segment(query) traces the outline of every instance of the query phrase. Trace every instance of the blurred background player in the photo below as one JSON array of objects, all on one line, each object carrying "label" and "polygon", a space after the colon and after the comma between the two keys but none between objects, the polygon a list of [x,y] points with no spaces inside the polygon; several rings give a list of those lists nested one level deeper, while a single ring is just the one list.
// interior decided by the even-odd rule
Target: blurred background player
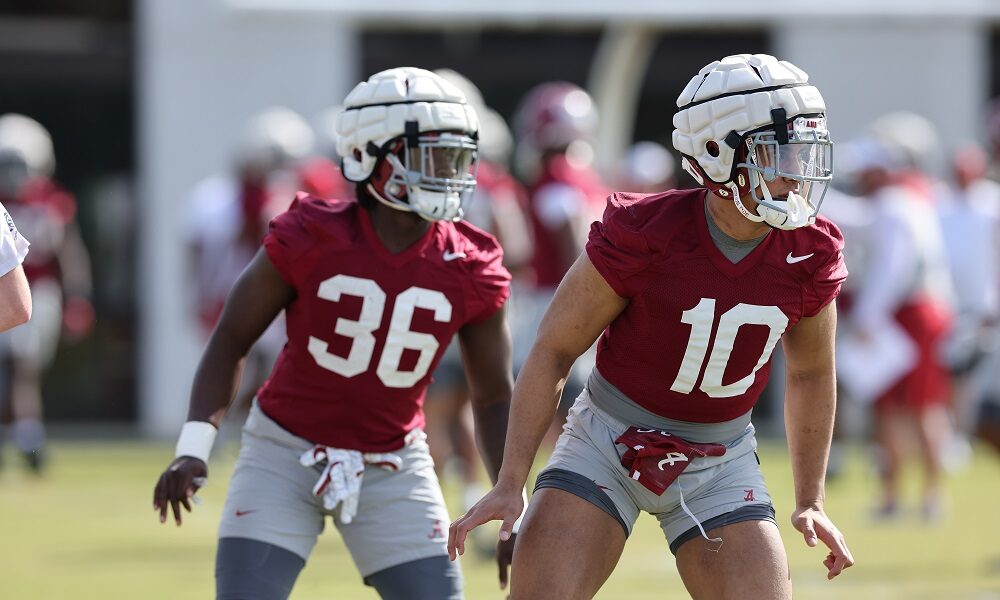
[{"label": "blurred background player", "polygon": [[948,404],[950,393],[950,377],[939,355],[951,321],[951,303],[953,296],[944,245],[935,207],[938,189],[923,169],[927,148],[933,145],[933,127],[913,114],[891,114],[874,122],[865,152],[867,159],[857,166],[858,192],[870,202],[873,218],[865,241],[867,267],[855,293],[844,326],[863,343],[899,338],[901,345],[893,354],[907,354],[913,358],[874,399],[873,414],[882,490],[876,514],[880,519],[898,515],[901,469],[910,451],[908,440],[916,439],[918,456],[923,468],[922,512],[926,519],[937,519],[942,511],[942,456],[951,432]]},{"label": "blurred background player", "polygon": [[[221,313],[227,296],[242,272],[258,251],[271,219],[286,210],[299,188],[325,198],[336,191],[334,182],[343,180],[334,165],[319,158],[311,166],[305,162],[314,146],[314,133],[306,121],[294,111],[285,107],[271,107],[252,117],[243,131],[235,157],[232,171],[214,175],[197,184],[189,196],[186,231],[190,258],[196,282],[194,303],[203,337],[207,340]],[[265,379],[285,341],[284,322],[278,318],[259,339],[248,359],[233,418],[241,422],[249,405],[249,398]]]},{"label": "blurred background player", "polygon": [[[514,278],[508,312],[511,322],[517,319],[517,302],[520,297],[525,270],[531,257],[531,236],[525,210],[527,199],[524,189],[508,171],[513,147],[513,136],[502,116],[486,104],[481,92],[468,78],[450,69],[437,69],[435,73],[462,91],[479,116],[479,160],[475,194],[465,211],[464,220],[494,235],[504,250],[503,264]],[[468,400],[469,392],[458,343],[452,341],[433,375],[424,406],[427,422],[428,441],[438,476],[442,478],[451,470],[456,474],[462,491],[463,510],[470,508],[488,489],[481,480],[481,468],[474,437],[472,413]],[[482,550],[492,552],[493,542],[480,538],[484,543],[477,546]]]},{"label": "blurred background player", "polygon": [[[234,396],[241,365],[253,342],[283,310],[287,312],[288,340],[245,425],[240,455],[231,482],[220,528],[216,568],[217,598],[272,600],[287,597],[330,516],[365,582],[387,600],[456,600],[462,597],[461,572],[446,558],[447,511],[423,432],[422,400],[434,368],[455,333],[461,341],[483,459],[495,479],[502,456],[511,388],[510,345],[504,310],[511,278],[502,265],[502,250],[493,237],[459,220],[474,190],[478,119],[459,90],[427,70],[399,67],[381,72],[354,87],[336,126],[345,176],[356,185],[357,201],[326,200],[300,193],[288,211],[273,219],[263,245],[232,290],[202,358],[192,389],[189,416],[178,442],[176,456],[155,485],[154,505],[164,523],[170,510],[178,525],[203,477],[218,426]],[[501,583],[505,583],[514,539],[496,546]]]},{"label": "blurred background player", "polygon": [[[974,434],[1000,453],[1000,377],[996,377],[1000,370],[1000,349],[995,347],[988,351],[980,366],[970,379],[972,380],[968,387],[975,396]],[[991,184],[1000,185],[1000,99],[994,99],[987,108],[987,129],[989,149],[988,165],[986,178]]]},{"label": "blurred background player", "polygon": [[628,148],[625,155],[619,162],[616,169],[616,186],[618,190],[641,193],[657,193],[676,187],[675,173],[676,167],[674,158],[666,147],[656,142],[650,141],[639,141]]},{"label": "blurred background player", "polygon": [[[534,244],[531,264],[533,288],[519,304],[520,313],[513,328],[515,372],[519,372],[533,343],[541,319],[565,273],[583,251],[590,224],[600,219],[610,192],[595,170],[593,138],[598,124],[598,110],[589,94],[577,85],[562,81],[540,83],[529,91],[521,101],[515,117],[517,141],[515,160],[518,175],[528,188],[529,200],[528,204]],[[545,445],[550,446],[558,436],[570,405],[583,388],[596,359],[595,349],[591,348],[578,359],[563,389],[563,398]]]},{"label": "blurred background player", "polygon": [[13,439],[31,471],[39,473],[45,464],[45,432],[42,422],[42,375],[54,358],[63,332],[70,341],[76,342],[89,332],[94,322],[94,311],[89,299],[91,295],[91,279],[89,258],[75,221],[77,208],[75,198],[52,179],[55,168],[55,156],[50,135],[40,123],[24,115],[7,114],[0,117],[0,199],[24,236],[31,240],[31,251],[24,260],[23,268],[31,289],[33,318],[27,323],[0,335],[0,352],[5,372],[4,384],[0,393],[0,414],[8,412],[12,422]]},{"label": "blurred background player", "polygon": [[989,162],[986,153],[977,145],[967,145],[953,154],[950,166],[951,180],[948,192],[942,196],[938,209],[954,294],[954,321],[943,348],[943,356],[951,371],[953,388],[951,406],[956,435],[945,457],[946,463],[965,462],[971,457],[971,447],[968,440],[975,426],[975,416],[984,391],[983,380],[987,373],[979,373],[987,357],[997,349],[998,294],[1000,290],[1000,237],[1000,185],[986,178]]}]

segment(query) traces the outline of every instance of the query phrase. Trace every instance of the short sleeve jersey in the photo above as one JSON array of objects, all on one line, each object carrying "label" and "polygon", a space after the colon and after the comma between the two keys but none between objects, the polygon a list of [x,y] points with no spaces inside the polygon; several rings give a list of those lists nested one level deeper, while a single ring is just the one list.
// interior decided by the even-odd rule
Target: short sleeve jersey
[{"label": "short sleeve jersey", "polygon": [[661,416],[682,421],[712,423],[734,419],[752,408],[768,379],[771,353],[781,335],[802,318],[814,316],[836,297],[847,274],[842,255],[843,237],[831,221],[820,216],[814,225],[789,231],[774,230],[746,257],[734,265],[718,250],[709,234],[705,214],[705,189],[668,191],[657,195],[612,194],[602,221],[592,225],[587,248],[589,259],[616,293],[630,301],[622,313],[611,323],[599,340],[597,366],[601,374],[638,404]]},{"label": "short sleeve jersey", "polygon": [[546,223],[553,219],[544,217],[546,200],[552,201],[561,198],[551,204],[563,205],[560,209],[552,212],[576,215],[576,220],[581,222],[581,237],[586,231],[586,226],[599,216],[609,191],[600,181],[596,173],[588,167],[573,166],[564,156],[555,156],[545,163],[540,177],[530,189],[530,215],[534,237],[534,249],[532,264],[536,286],[554,288],[558,286],[566,272],[566,266],[573,262],[577,256],[564,257],[565,251],[560,244],[556,229]]},{"label": "short sleeve jersey", "polygon": [[22,263],[28,252],[29,243],[18,230],[12,217],[4,207],[0,204],[0,211],[3,215],[4,220],[0,234],[0,276],[6,274]]},{"label": "short sleeve jersey", "polygon": [[297,291],[295,300],[285,309],[288,341],[258,396],[262,410],[289,431],[312,442],[342,448],[379,452],[400,449],[408,432],[423,425],[422,401],[433,370],[454,334],[464,325],[484,321],[500,308],[508,296],[510,275],[501,265],[502,251],[494,238],[466,223],[434,222],[422,238],[400,253],[392,254],[378,238],[366,211],[353,201],[323,200],[300,193],[288,211],[273,220],[263,246],[282,278]]}]

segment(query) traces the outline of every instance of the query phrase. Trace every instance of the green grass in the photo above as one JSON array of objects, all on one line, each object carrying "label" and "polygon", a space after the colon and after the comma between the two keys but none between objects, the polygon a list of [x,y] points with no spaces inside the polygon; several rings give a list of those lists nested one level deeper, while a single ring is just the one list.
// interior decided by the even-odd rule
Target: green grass
[{"label": "green grass", "polygon": [[[172,452],[168,446],[129,442],[64,442],[53,445],[51,469],[43,480],[24,475],[14,453],[7,452],[0,478],[0,600],[212,598],[215,531],[236,446],[221,446],[212,465],[213,479],[200,494],[203,501],[180,529],[159,523],[151,508],[151,487]],[[787,522],[791,507],[791,482],[784,447],[774,442],[763,442],[760,452],[789,556],[797,598],[849,598],[853,600],[894,598],[987,600],[1000,598],[1000,461],[980,447],[972,464],[948,479],[948,515],[937,525],[925,526],[911,509],[898,523],[874,524],[868,517],[877,483],[859,445],[853,451],[844,477],[828,485],[828,509],[845,534],[859,564],[831,583],[826,581],[822,549],[808,549]],[[597,598],[687,598],[655,519],[643,515],[616,570]],[[328,527],[291,598],[377,599],[376,594],[362,584],[334,528]],[[468,599],[501,598],[492,562],[470,556],[463,561]],[[907,481],[908,498],[915,499],[918,481],[910,472]]]}]

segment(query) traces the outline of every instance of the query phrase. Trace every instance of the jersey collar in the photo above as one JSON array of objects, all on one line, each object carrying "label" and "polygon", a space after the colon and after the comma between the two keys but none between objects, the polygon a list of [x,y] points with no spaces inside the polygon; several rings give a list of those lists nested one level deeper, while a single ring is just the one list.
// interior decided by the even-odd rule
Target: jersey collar
[{"label": "jersey collar", "polygon": [[423,236],[414,243],[400,252],[395,254],[389,251],[382,242],[375,231],[367,211],[359,204],[355,207],[359,214],[359,219],[363,236],[368,244],[373,248],[376,255],[379,259],[395,267],[403,265],[413,259],[424,256],[426,249],[437,234],[439,227],[439,222],[432,222]]},{"label": "jersey collar", "polygon": [[733,263],[721,252],[712,239],[708,227],[706,212],[706,205],[708,192],[707,188],[699,201],[691,203],[694,214],[694,218],[700,241],[711,263],[721,272],[729,278],[737,278],[744,275],[760,263],[775,235],[767,235],[763,241],[738,263]]}]

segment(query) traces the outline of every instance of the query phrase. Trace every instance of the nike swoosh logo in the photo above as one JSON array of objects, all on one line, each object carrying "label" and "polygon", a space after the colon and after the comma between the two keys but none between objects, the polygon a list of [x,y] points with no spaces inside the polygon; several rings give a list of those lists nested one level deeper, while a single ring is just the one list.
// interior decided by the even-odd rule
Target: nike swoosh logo
[{"label": "nike swoosh logo", "polygon": [[801,256],[793,256],[790,251],[786,257],[786,262],[789,264],[794,264],[802,261],[811,257],[815,254],[813,253]]},{"label": "nike swoosh logo", "polygon": [[445,251],[443,255],[443,259],[446,263],[460,258],[466,258],[466,254],[463,252],[457,252]]},{"label": "nike swoosh logo", "polygon": [[251,513],[257,512],[257,510],[255,509],[252,509],[248,510],[236,510],[235,512],[235,516],[237,517],[241,517]]}]

